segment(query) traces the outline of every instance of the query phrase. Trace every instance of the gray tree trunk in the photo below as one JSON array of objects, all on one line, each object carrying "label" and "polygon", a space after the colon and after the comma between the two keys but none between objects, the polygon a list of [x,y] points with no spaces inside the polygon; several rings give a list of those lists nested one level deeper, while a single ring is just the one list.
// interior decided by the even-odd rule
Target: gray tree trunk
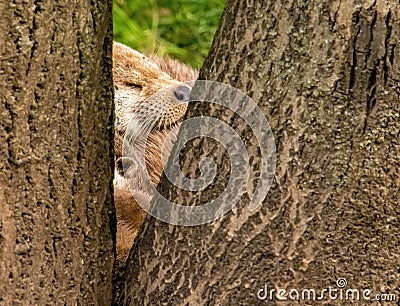
[{"label": "gray tree trunk", "polygon": [[[194,227],[178,227],[148,218],[137,238],[126,267],[118,303],[134,305],[250,305],[280,303],[275,299],[260,300],[256,294],[266,286],[270,289],[339,289],[337,279],[344,278],[348,282],[344,289],[371,289],[371,299],[378,293],[393,293],[400,299],[400,191],[400,14],[399,1],[232,1],[228,2],[209,55],[200,74],[200,78],[228,83],[246,93],[256,101],[268,120],[275,137],[277,150],[277,167],[274,182],[261,208],[255,212],[248,212],[248,198],[244,196],[234,210],[213,223]],[[223,170],[226,162],[225,153],[213,142],[205,138],[192,144],[182,152],[182,171],[189,177],[196,177],[200,158],[206,149]],[[192,198],[184,191],[172,187],[164,176],[158,189],[165,195],[172,195],[178,204],[184,204],[183,198],[206,203],[209,198],[223,191],[224,184],[214,183],[208,195],[200,194]],[[257,142],[233,115],[223,113],[227,122],[234,122],[252,157],[251,172],[256,174],[259,161]],[[221,114],[221,107],[206,103],[200,103],[189,109],[189,116]],[[321,303],[347,305],[350,301],[330,300],[326,294]],[[219,180],[226,182],[229,173],[219,172]],[[293,305],[307,303],[297,300],[283,303]]]},{"label": "gray tree trunk", "polygon": [[2,157],[0,163],[0,305],[109,305],[112,297],[112,275],[114,256],[113,240],[115,236],[112,198],[113,154],[113,96],[111,60],[112,36],[111,1],[8,1],[0,0],[0,153]]}]

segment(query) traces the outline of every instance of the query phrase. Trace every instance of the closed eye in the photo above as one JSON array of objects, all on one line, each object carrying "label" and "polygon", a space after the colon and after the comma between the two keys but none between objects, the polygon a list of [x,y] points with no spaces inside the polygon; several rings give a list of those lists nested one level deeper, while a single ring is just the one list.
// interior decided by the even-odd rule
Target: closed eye
[{"label": "closed eye", "polygon": [[125,86],[126,85],[130,87],[135,88],[142,89],[143,87],[142,85],[130,82],[125,82]]}]

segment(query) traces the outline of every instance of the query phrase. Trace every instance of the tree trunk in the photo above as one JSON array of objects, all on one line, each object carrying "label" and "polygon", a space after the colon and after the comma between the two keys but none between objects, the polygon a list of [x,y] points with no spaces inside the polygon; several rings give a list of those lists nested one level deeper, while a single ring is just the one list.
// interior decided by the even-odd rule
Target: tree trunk
[{"label": "tree trunk", "polygon": [[[229,84],[243,91],[256,101],[269,122],[276,141],[277,165],[274,182],[261,208],[254,212],[248,210],[249,199],[244,196],[234,209],[222,218],[209,224],[192,227],[178,227],[148,218],[136,241],[127,263],[120,303],[135,305],[250,305],[279,303],[276,293],[264,299],[264,292],[271,289],[297,289],[300,293],[300,299],[285,302],[291,305],[311,303],[301,299],[301,289],[314,289],[319,294],[323,288],[371,290],[370,299],[381,293],[400,295],[400,223],[399,219],[400,153],[400,6],[398,1],[259,1],[232,1],[228,2],[209,55],[200,73],[200,79],[215,80]],[[198,103],[189,110],[188,117],[217,114],[233,124],[246,142],[251,162],[251,172],[257,176],[260,159],[257,140],[238,124],[240,120],[214,104]],[[225,165],[225,154],[214,141],[204,138],[182,151],[182,172],[191,178],[196,177],[198,161],[205,151],[210,152],[218,165]],[[207,200],[200,194],[191,195],[174,187],[163,177],[159,189],[165,195],[174,195],[175,202],[182,205],[186,202],[204,204]],[[352,302],[331,298],[325,293],[322,303],[346,305]],[[212,194],[221,194],[225,184],[213,183]],[[227,181],[229,173],[219,172],[218,180]]]},{"label": "tree trunk", "polygon": [[113,94],[111,60],[112,36],[111,1],[24,1],[0,1],[0,64],[1,104],[0,152],[3,157],[0,162],[0,305],[105,305],[110,304],[112,293],[112,274],[114,257],[113,240],[115,236],[112,198],[113,156]]}]

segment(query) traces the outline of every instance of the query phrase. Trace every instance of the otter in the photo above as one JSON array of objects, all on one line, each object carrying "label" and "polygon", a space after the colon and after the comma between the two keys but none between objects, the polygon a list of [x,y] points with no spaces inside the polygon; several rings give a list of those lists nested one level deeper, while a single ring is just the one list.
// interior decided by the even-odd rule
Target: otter
[{"label": "otter", "polygon": [[[117,231],[116,244],[117,260],[126,260],[136,235],[146,216],[146,212],[138,205],[135,199],[142,199],[146,202],[150,201],[150,196],[142,187],[143,177],[148,174],[151,182],[155,187],[159,182],[167,157],[173,146],[173,137],[167,139],[167,135],[171,133],[176,137],[181,122],[186,110],[191,88],[182,82],[196,80],[198,75],[197,71],[173,59],[163,58],[153,55],[148,58],[142,54],[122,44],[114,42],[113,47],[113,75],[115,94],[115,162],[114,195],[117,223]],[[123,146],[125,136],[131,148],[135,149],[144,146],[146,169],[135,163],[134,159],[122,156]],[[148,134],[147,143],[143,144],[136,139],[147,132],[146,127],[150,124],[154,126]],[[134,187],[129,190],[124,171],[129,168],[130,179],[134,178]],[[133,122],[134,127],[128,129],[128,125],[132,123],[133,119],[141,122]],[[163,146],[167,154],[160,154]],[[130,193],[134,192],[135,198]]]}]

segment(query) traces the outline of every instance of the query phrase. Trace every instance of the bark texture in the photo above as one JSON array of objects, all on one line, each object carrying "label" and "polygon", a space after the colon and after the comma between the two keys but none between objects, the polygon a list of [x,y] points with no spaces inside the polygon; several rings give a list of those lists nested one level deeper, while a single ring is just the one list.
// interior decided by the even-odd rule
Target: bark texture
[{"label": "bark texture", "polygon": [[112,295],[113,245],[115,220],[112,201],[113,153],[113,92],[111,66],[112,33],[111,12],[111,1],[0,1],[0,153],[2,157],[0,163],[0,305],[109,305]]},{"label": "bark texture", "polygon": [[[277,149],[277,167],[275,181],[261,209],[253,213],[247,210],[248,198],[244,196],[234,210],[221,219],[210,224],[193,227],[177,227],[149,218],[136,241],[126,267],[124,288],[118,302],[133,305],[253,305],[280,304],[277,300],[259,300],[256,293],[266,285],[271,289],[338,288],[336,281],[344,277],[349,284],[344,288],[371,289],[371,300],[379,293],[393,293],[400,299],[400,191],[400,26],[400,5],[398,1],[233,1],[228,2],[209,55],[200,73],[200,78],[225,82],[243,91],[256,101],[268,120],[275,137]],[[252,177],[257,181],[259,159],[256,140],[234,115],[213,104],[201,103],[189,109],[189,116],[214,115],[231,123],[246,142],[251,161]],[[227,162],[223,150],[214,142],[205,138],[192,142],[182,153],[182,170],[189,177],[197,177],[198,161],[207,153],[224,169]],[[195,195],[173,188],[164,178],[159,189],[179,204],[200,205],[221,193],[229,173],[220,172],[210,191]],[[325,298],[321,304],[346,305],[352,302]],[[285,305],[310,304],[310,301],[285,301]]]}]

